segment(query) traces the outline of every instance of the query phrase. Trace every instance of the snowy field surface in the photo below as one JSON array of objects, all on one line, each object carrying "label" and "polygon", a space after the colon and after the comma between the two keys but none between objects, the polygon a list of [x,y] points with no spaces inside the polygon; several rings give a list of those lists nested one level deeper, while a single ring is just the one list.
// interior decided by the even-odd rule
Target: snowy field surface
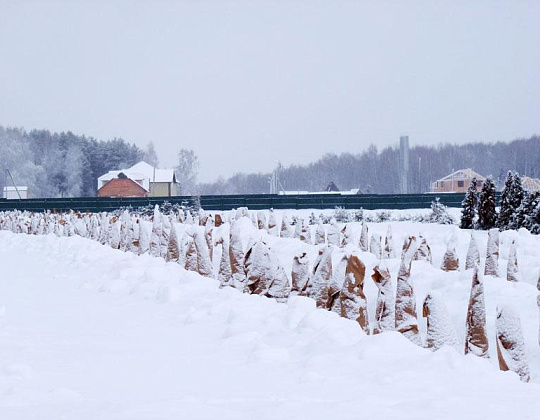
[{"label": "snowy field surface", "polygon": [[[93,420],[221,419],[539,419],[540,406],[540,350],[536,283],[540,272],[540,239],[525,231],[501,233],[500,277],[484,276],[490,359],[462,355],[472,271],[445,272],[439,269],[447,243],[454,232],[458,238],[457,252],[463,267],[471,232],[448,226],[391,221],[395,244],[399,247],[407,236],[422,234],[431,246],[434,262],[413,261],[411,282],[415,290],[421,335],[425,337],[426,327],[421,308],[426,294],[431,291],[445,302],[459,338],[460,353],[448,347],[435,352],[417,346],[395,331],[367,337],[357,323],[316,308],[313,299],[292,296],[285,305],[261,296],[243,294],[232,288],[218,289],[218,282],[146,254],[138,257],[80,237],[33,236],[0,231],[0,420],[62,419]],[[511,305],[520,316],[531,374],[531,383],[521,383],[516,373],[499,371],[494,337],[496,306],[503,304]],[[260,235],[277,254],[289,274],[294,254],[305,250],[313,264],[318,248],[295,239],[276,238],[254,228],[246,219],[245,241]],[[377,289],[369,277],[377,260],[373,254],[360,252],[368,272],[365,287],[370,319],[374,317]],[[506,261],[511,241],[516,240],[521,279],[518,283],[506,281]],[[475,232],[483,262],[486,251],[487,232]],[[370,233],[385,235],[389,223],[369,224]],[[394,284],[399,264],[398,258],[387,260]],[[332,255],[336,267],[344,251],[340,250]],[[360,236],[360,224],[353,223],[354,235]]]}]

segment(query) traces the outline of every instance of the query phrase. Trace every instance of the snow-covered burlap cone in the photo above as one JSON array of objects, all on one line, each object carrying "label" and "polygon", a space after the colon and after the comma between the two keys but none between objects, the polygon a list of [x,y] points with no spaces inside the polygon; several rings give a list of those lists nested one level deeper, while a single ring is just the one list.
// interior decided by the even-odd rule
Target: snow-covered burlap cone
[{"label": "snow-covered burlap cone", "polygon": [[207,246],[210,259],[211,260],[213,260],[213,247],[214,243],[213,239],[214,221],[212,217],[213,216],[209,216],[206,221],[204,235]]},{"label": "snow-covered burlap cone", "polygon": [[215,214],[214,217],[214,227],[217,228],[224,224],[222,216],[219,214]]},{"label": "snow-covered burlap cone", "polygon": [[447,245],[447,250],[444,255],[442,264],[441,269],[445,271],[454,271],[459,270],[459,259],[457,255],[456,248],[458,240],[455,232],[452,235],[452,236]]},{"label": "snow-covered burlap cone", "polygon": [[321,245],[325,244],[325,229],[321,219],[320,221],[319,219],[316,230],[315,235],[315,245]]},{"label": "snow-covered burlap cone", "polygon": [[499,260],[499,231],[497,228],[489,229],[488,235],[487,252],[485,266],[485,270],[484,274],[486,275],[499,276],[498,258]]},{"label": "snow-covered burlap cone", "polygon": [[507,280],[509,281],[520,282],[521,278],[518,267],[517,256],[517,252],[515,242],[513,240],[509,250],[507,270]]},{"label": "snow-covered burlap cone", "polygon": [[287,213],[284,213],[282,219],[281,227],[280,232],[280,236],[283,238],[289,238],[293,236],[293,232],[291,231],[289,217]]},{"label": "snow-covered burlap cone", "polygon": [[480,264],[480,255],[477,244],[474,234],[471,234],[471,240],[470,240],[466,259],[465,270],[473,269]]},{"label": "snow-covered burlap cone", "polygon": [[417,250],[414,257],[414,260],[425,261],[432,263],[432,256],[431,249],[426,239],[426,238],[421,235],[420,234],[417,242],[418,244]]},{"label": "snow-covered burlap cone", "polygon": [[528,382],[530,378],[529,368],[525,349],[525,345],[519,316],[515,311],[508,307],[498,307],[496,320],[497,342],[497,352],[500,369],[504,371],[512,371],[518,374],[522,382]]},{"label": "snow-covered burlap cone", "polygon": [[340,245],[341,247],[345,247],[353,242],[352,228],[349,224],[345,224],[341,230],[341,241]]},{"label": "snow-covered burlap cone", "polygon": [[186,213],[185,220],[185,224],[193,224],[194,222],[193,216],[189,210],[187,210]]},{"label": "snow-covered burlap cone", "polygon": [[188,241],[185,259],[185,269],[188,271],[198,272],[198,262],[197,253],[194,241],[191,237],[189,237]]},{"label": "snow-covered burlap cone", "polygon": [[302,231],[302,225],[303,223],[301,219],[299,218],[296,219],[296,223],[294,226],[294,238],[299,239],[300,239]]},{"label": "snow-covered burlap cone", "polygon": [[305,243],[309,245],[311,245],[311,234],[309,225],[305,223],[305,220],[302,224],[302,227],[300,236],[300,240]]},{"label": "snow-covered burlap cone", "polygon": [[211,262],[206,241],[204,237],[204,233],[198,228],[194,228],[190,234],[193,238],[197,256],[197,261],[198,273],[206,277],[213,277],[213,273],[212,262]]},{"label": "snow-covered burlap cone", "polygon": [[128,250],[135,254],[138,254],[139,250],[139,244],[140,226],[140,222],[138,218],[134,218],[131,223],[130,226],[131,234],[130,232],[131,238],[131,243]]},{"label": "snow-covered burlap cone", "polygon": [[316,270],[312,279],[310,286],[308,289],[308,296],[312,298],[316,301],[316,306],[319,308],[329,309],[329,288],[332,275],[332,255],[333,247],[327,246],[323,251],[319,262],[316,266]]},{"label": "snow-covered burlap cone", "polygon": [[307,294],[307,290],[310,280],[310,275],[309,260],[306,253],[304,252],[294,256],[291,273],[292,285],[292,293],[297,294],[302,296]]},{"label": "snow-covered burlap cone", "polygon": [[466,323],[465,354],[471,353],[477,356],[487,358],[489,357],[489,344],[486,329],[486,316],[484,296],[483,282],[477,266],[475,267],[472,282],[470,298],[468,308]]},{"label": "snow-covered burlap cone", "polygon": [[141,255],[149,252],[151,232],[146,224],[141,220],[140,219],[139,228],[139,245],[138,254]]},{"label": "snow-covered burlap cone", "polygon": [[382,257],[382,253],[381,238],[379,234],[375,233],[371,236],[370,243],[370,252],[375,255],[377,259],[381,259]]},{"label": "snow-covered burlap cone", "polygon": [[422,345],[418,329],[416,306],[416,301],[413,288],[409,282],[412,262],[414,256],[416,252],[416,238],[411,236],[405,249],[398,274],[397,283],[395,313],[395,326],[397,330],[415,344]]},{"label": "snow-covered burlap cone", "polygon": [[120,218],[120,249],[125,252],[129,251],[131,247],[132,240],[132,236],[133,230],[132,232],[131,225],[132,221],[128,211],[126,209],[122,214]]},{"label": "snow-covered burlap cone", "polygon": [[216,240],[216,245],[221,245],[221,255],[217,277],[217,279],[220,283],[220,288],[222,288],[229,285],[229,283],[232,277],[230,260],[229,253],[229,247],[228,240],[221,236]]},{"label": "snow-covered burlap cone", "polygon": [[169,241],[165,258],[166,261],[171,262],[179,262],[180,256],[180,248],[179,244],[178,237],[174,224],[172,224],[169,236]]},{"label": "snow-covered burlap cone", "polygon": [[152,230],[150,242],[150,247],[149,251],[151,256],[155,257],[159,257],[161,253],[160,245],[161,247],[162,226],[161,213],[158,205],[155,205],[152,223]]},{"label": "snow-covered burlap cone", "polygon": [[388,259],[392,258],[396,258],[395,252],[395,248],[392,233],[391,225],[388,225],[387,232],[385,239],[385,242],[383,254],[383,258]]},{"label": "snow-covered burlap cone", "polygon": [[361,251],[368,252],[369,248],[369,237],[367,223],[363,222],[362,221],[362,225],[360,238],[359,243],[359,247]]},{"label": "snow-covered burlap cone", "polygon": [[265,212],[261,211],[260,210],[257,214],[257,226],[259,230],[266,230],[267,228],[267,220]]},{"label": "snow-covered burlap cone", "polygon": [[328,245],[330,246],[334,246],[339,247],[340,245],[340,229],[335,219],[332,219],[329,226],[328,225],[327,233],[327,237]]},{"label": "snow-covered burlap cone", "polygon": [[275,213],[273,209],[270,209],[269,213],[268,226],[268,233],[271,235],[275,236],[279,236],[279,232],[276,219]]},{"label": "snow-covered burlap cone", "polygon": [[172,225],[169,215],[162,215],[161,219],[162,223],[161,225],[160,248],[160,256],[165,257],[167,253],[167,249],[169,241],[169,237]]},{"label": "snow-covered burlap cone", "polygon": [[120,247],[120,224],[117,217],[112,217],[109,226],[109,236],[108,234],[109,245],[114,249],[119,249]]},{"label": "snow-covered burlap cone", "polygon": [[374,272],[371,277],[379,290],[377,300],[375,315],[375,321],[373,330],[373,334],[377,334],[386,331],[391,331],[395,330],[395,302],[392,282],[390,273],[387,267],[378,264],[374,269]]},{"label": "snow-covered burlap cone", "polygon": [[444,303],[441,299],[429,293],[424,300],[423,309],[423,317],[427,317],[426,347],[436,351],[443,346],[450,346],[457,350],[458,350],[458,340],[452,321]]},{"label": "snow-covered burlap cone", "polygon": [[348,256],[343,256],[336,267],[333,270],[329,286],[328,293],[329,298],[327,307],[328,306],[329,310],[341,315],[341,302],[340,298],[341,292],[345,283],[345,276],[348,260]]},{"label": "snow-covered burlap cone", "polygon": [[250,293],[262,295],[275,298],[279,301],[285,301],[288,297],[290,292],[288,280],[283,269],[277,257],[273,251],[268,248],[264,242],[260,241],[251,248],[246,259],[247,286]]},{"label": "snow-covered burlap cone", "polygon": [[107,244],[109,240],[108,236],[109,234],[109,218],[107,214],[108,213],[103,212],[102,214],[101,212],[100,229],[100,233],[99,242],[103,245]]},{"label": "snow-covered burlap cone", "polygon": [[345,279],[344,284],[340,293],[341,309],[341,316],[352,320],[356,320],[362,329],[366,334],[370,333],[369,323],[367,309],[367,301],[363,289],[366,269],[364,264],[355,254],[348,258],[345,274]]},{"label": "snow-covered burlap cone", "polygon": [[202,209],[200,209],[198,213],[199,219],[198,217],[198,222],[199,226],[205,226],[206,224],[206,222],[209,216],[209,214]]},{"label": "snow-covered burlap cone", "polygon": [[[540,318],[540,294],[538,295],[537,296],[537,303],[539,314],[539,320]],[[540,327],[539,329],[539,333],[538,340],[540,346]],[[540,279],[539,282],[540,284]],[[539,324],[540,326],[540,323]]]},{"label": "snow-covered burlap cone", "polygon": [[232,280],[230,282],[230,286],[243,291],[245,287],[246,277],[244,266],[244,260],[245,256],[241,236],[241,229],[239,223],[232,222],[230,229],[229,250],[229,256],[231,267]]},{"label": "snow-covered burlap cone", "polygon": [[[90,222],[89,220],[90,226],[90,239],[97,241],[99,240],[99,231],[100,233],[99,226],[99,221],[96,215],[95,214],[90,217]],[[45,233],[49,233],[47,227],[47,222],[44,234]]]}]

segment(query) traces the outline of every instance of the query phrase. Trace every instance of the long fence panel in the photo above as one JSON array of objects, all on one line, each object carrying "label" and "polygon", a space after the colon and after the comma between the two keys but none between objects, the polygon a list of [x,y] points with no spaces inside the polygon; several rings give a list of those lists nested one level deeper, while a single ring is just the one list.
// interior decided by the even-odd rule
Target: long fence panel
[{"label": "long fence panel", "polygon": [[428,194],[410,194],[406,195],[392,194],[374,194],[352,195],[328,194],[290,195],[272,195],[268,194],[246,195],[216,195],[195,197],[189,196],[167,197],[131,198],[111,198],[93,197],[10,200],[0,199],[0,211],[19,209],[37,212],[50,211],[62,211],[71,210],[85,212],[111,211],[126,207],[134,208],[158,204],[166,202],[188,206],[193,206],[199,203],[202,208],[206,210],[221,211],[230,210],[234,208],[245,207],[255,210],[274,208],[275,209],[332,209],[336,207],[341,207],[347,209],[364,209],[368,210],[385,209],[400,209],[429,208],[437,196],[441,203],[449,207],[460,207],[465,194]]}]

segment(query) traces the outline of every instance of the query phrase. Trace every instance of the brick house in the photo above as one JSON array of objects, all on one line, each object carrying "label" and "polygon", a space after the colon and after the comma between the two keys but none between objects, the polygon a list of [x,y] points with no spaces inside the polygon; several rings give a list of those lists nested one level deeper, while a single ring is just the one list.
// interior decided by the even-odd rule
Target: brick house
[{"label": "brick house", "polygon": [[[98,191],[112,180],[117,179],[120,174],[122,174],[142,187],[146,192],[148,197],[169,197],[178,195],[178,184],[174,170],[170,169],[159,169],[154,167],[143,161],[142,161],[129,168],[120,170],[110,171],[98,178]],[[125,181],[123,184],[128,185]]]},{"label": "brick house", "polygon": [[486,178],[469,168],[467,169],[462,169],[454,172],[436,181],[431,183],[430,193],[465,193],[468,189],[473,178],[476,178],[477,182],[477,191],[480,191]]},{"label": "brick house", "polygon": [[112,179],[104,183],[102,187],[98,189],[97,193],[98,197],[148,197],[148,191],[137,182],[129,178],[122,173],[120,173],[117,178]]}]

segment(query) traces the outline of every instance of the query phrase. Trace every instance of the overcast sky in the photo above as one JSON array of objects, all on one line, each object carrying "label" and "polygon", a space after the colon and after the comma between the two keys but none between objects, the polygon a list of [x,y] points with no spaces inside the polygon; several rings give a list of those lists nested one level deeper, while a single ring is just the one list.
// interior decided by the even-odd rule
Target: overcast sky
[{"label": "overcast sky", "polygon": [[208,181],[240,171],[270,171],[278,159],[286,165],[314,161],[326,152],[360,152],[374,142],[378,147],[397,144],[401,134],[408,134],[412,145],[451,142],[508,140],[540,133],[540,1],[393,1],[237,1],[161,2],[109,1],[99,2],[0,1],[0,125],[74,132],[102,139],[121,137],[142,147],[153,140],[163,166],[174,166],[178,148],[193,148],[200,159],[200,180]]}]

